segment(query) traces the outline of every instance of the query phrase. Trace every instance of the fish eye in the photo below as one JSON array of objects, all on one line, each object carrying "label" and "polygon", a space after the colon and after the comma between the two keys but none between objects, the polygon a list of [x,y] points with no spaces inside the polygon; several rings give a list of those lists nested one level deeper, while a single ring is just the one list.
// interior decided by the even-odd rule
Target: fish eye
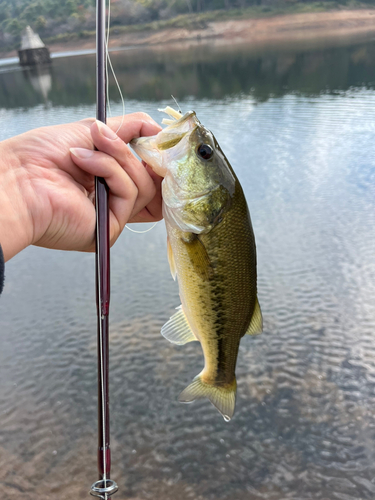
[{"label": "fish eye", "polygon": [[197,154],[203,159],[208,160],[212,157],[214,152],[211,146],[207,144],[202,144],[198,146],[197,150]]}]

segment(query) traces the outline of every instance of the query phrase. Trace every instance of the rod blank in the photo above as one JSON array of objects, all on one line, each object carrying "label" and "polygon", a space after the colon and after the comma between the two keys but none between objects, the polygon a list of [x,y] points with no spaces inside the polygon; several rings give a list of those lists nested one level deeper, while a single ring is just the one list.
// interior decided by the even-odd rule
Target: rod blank
[{"label": "rod blank", "polygon": [[[91,495],[107,500],[118,489],[116,483],[110,479],[111,460],[110,441],[109,394],[109,315],[110,293],[110,243],[109,220],[109,207],[108,203],[109,189],[104,179],[96,177],[95,182],[96,224],[96,292],[97,314],[97,340],[98,362],[98,466],[99,480],[93,484],[90,491]],[[97,54],[96,65],[96,94],[97,110],[96,118],[106,124],[106,55],[105,32],[105,0],[97,0],[96,11],[96,50]]]}]

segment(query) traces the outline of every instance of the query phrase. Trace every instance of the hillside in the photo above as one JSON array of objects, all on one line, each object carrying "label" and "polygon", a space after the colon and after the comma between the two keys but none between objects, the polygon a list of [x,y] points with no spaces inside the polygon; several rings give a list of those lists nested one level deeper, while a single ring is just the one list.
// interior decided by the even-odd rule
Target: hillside
[{"label": "hillside", "polygon": [[[346,2],[323,1],[317,2],[290,0],[124,0],[111,0],[111,35],[117,36],[122,33],[130,33],[146,31],[153,32],[164,29],[204,30],[208,23],[233,19],[258,19],[282,14],[303,13],[314,13],[323,11],[342,10],[375,7],[375,2],[364,4],[352,1]],[[91,38],[95,29],[95,0],[0,0],[0,52],[18,48],[21,32],[29,24],[49,44],[60,43]]]}]

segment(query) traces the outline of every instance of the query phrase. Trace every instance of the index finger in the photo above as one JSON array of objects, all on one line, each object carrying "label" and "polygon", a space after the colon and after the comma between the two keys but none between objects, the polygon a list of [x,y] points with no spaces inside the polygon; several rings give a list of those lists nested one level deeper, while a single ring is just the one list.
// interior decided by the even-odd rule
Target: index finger
[{"label": "index finger", "polygon": [[107,124],[125,143],[129,143],[133,139],[144,136],[150,136],[155,135],[163,129],[147,114],[142,112],[138,112],[123,116],[114,117],[107,119]]}]

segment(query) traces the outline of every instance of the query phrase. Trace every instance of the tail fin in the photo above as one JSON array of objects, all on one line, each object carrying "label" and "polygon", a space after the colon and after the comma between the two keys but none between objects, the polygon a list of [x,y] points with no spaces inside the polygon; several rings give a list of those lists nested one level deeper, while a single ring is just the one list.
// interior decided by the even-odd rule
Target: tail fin
[{"label": "tail fin", "polygon": [[234,413],[236,394],[236,378],[234,377],[233,381],[228,387],[218,387],[202,382],[200,374],[194,378],[192,383],[180,394],[179,401],[183,403],[189,403],[197,399],[208,398],[221,414],[226,422],[230,421]]}]

